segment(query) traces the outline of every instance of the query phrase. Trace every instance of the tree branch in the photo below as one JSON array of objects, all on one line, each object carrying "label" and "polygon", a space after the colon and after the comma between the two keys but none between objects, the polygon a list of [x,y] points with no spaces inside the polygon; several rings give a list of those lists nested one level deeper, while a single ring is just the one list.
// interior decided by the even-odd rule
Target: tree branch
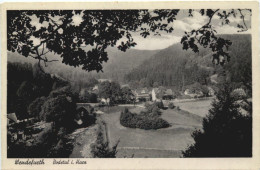
[{"label": "tree branch", "polygon": [[245,31],[249,30],[248,29],[248,28],[245,22],[245,18],[244,14],[243,14],[241,9],[238,9],[239,12],[241,16],[243,23],[246,28],[247,29],[242,30]]}]

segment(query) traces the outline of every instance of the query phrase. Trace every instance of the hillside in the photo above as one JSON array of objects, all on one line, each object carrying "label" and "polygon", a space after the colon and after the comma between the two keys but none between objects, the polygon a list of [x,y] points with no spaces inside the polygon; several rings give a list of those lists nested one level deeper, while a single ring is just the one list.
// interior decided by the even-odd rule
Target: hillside
[{"label": "hillside", "polygon": [[[129,73],[125,76],[125,80],[130,83],[138,83],[145,86],[152,87],[154,83],[165,86],[173,86],[179,89],[183,86],[186,86],[198,82],[206,85],[211,83],[210,76],[223,70],[222,66],[217,66],[212,63],[212,53],[210,49],[200,48],[200,53],[195,53],[190,50],[186,51],[182,49],[182,44],[175,44],[162,50],[149,59],[145,60],[141,65],[134,69]],[[229,50],[231,57],[231,61],[223,67],[228,73],[233,82],[251,82],[250,78],[251,72],[251,35],[220,35],[223,37],[231,40],[233,43]]]},{"label": "hillside", "polygon": [[132,69],[137,67],[138,66],[144,61],[148,59],[158,52],[160,50],[140,50],[130,49],[125,52],[120,51],[114,48],[110,48],[109,47],[108,52],[109,59],[107,63],[104,63],[103,68],[104,73],[97,73],[98,77],[103,78],[107,78],[115,80],[123,83],[125,74],[129,73]]},{"label": "hillside", "polygon": [[[44,68],[46,72],[51,73],[57,74],[72,82],[88,80],[90,78],[101,78],[112,79],[117,81],[122,82],[125,74],[126,74],[131,70],[141,64],[144,60],[148,59],[159,51],[157,50],[140,50],[130,49],[125,52],[120,51],[115,48],[108,48],[108,55],[109,59],[107,63],[103,63],[103,72],[97,73],[95,71],[89,72],[85,71],[80,68],[73,67],[63,64],[60,57],[51,53],[48,53],[47,56],[50,59],[56,59],[60,60],[56,62],[47,63],[48,66]],[[17,53],[8,52],[8,62],[19,62],[23,63],[25,62],[34,64],[38,61],[30,57],[26,57],[22,56]]]}]

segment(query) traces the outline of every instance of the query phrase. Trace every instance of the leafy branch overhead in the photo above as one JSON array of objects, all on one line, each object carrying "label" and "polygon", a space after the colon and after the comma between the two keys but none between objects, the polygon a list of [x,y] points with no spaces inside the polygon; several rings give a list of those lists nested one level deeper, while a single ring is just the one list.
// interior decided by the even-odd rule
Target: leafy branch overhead
[{"label": "leafy branch overhead", "polygon": [[[171,34],[174,30],[172,23],[177,20],[178,9],[174,10],[164,9],[166,10],[37,10],[26,10],[18,11],[10,10],[7,12],[8,42],[8,51],[17,52],[26,57],[30,56],[38,60],[39,67],[43,61],[44,64],[57,60],[52,60],[47,57],[48,52],[56,53],[60,55],[63,63],[72,66],[77,67],[81,66],[85,70],[90,71],[94,70],[98,71],[102,71],[102,63],[107,62],[108,58],[106,50],[109,46],[113,47],[116,46],[119,50],[124,51],[136,45],[132,35],[137,33],[144,38],[153,35],[160,35],[164,32]],[[216,31],[212,24],[212,17],[217,16],[222,22],[222,24],[229,24],[229,16],[239,17],[242,21],[242,24],[236,26],[242,31],[249,30],[245,20],[244,11],[252,12],[247,9],[242,9],[225,11],[221,10],[201,9],[200,14],[209,18],[209,21],[199,29],[186,32],[181,41],[183,45],[183,49],[191,49],[195,52],[199,51],[198,45],[211,48],[213,53],[213,59],[219,62],[221,56],[226,57],[229,61],[228,48],[231,44],[230,41],[216,36]],[[193,10],[188,10],[188,16],[193,17]]]},{"label": "leafy branch overhead", "polygon": [[[245,21],[245,17],[242,11],[249,11],[251,16],[251,11],[250,9],[246,9],[242,10],[241,9],[235,10],[233,9],[229,11],[224,10],[220,11],[219,9],[214,10],[210,9],[202,9],[199,11],[202,16],[207,16],[209,19],[207,23],[200,28],[196,30],[193,30],[189,32],[185,32],[185,35],[182,37],[181,42],[183,45],[183,49],[188,50],[186,49],[191,49],[195,52],[199,52],[199,48],[198,45],[205,47],[203,48],[207,48],[209,47],[212,51],[213,52],[212,56],[212,62],[218,64],[222,64],[222,66],[225,62],[225,56],[227,61],[230,61],[230,56],[228,52],[228,50],[229,46],[233,44],[230,40],[226,40],[222,38],[217,36],[217,32],[212,24],[212,21],[213,17],[217,15],[217,17],[221,20],[221,24],[223,25],[230,24],[230,22],[229,17],[233,16],[234,18],[239,17],[243,20],[243,25],[238,24],[237,27],[241,29],[237,32],[241,32],[249,30]],[[189,16],[192,17],[193,10],[189,10]]]}]

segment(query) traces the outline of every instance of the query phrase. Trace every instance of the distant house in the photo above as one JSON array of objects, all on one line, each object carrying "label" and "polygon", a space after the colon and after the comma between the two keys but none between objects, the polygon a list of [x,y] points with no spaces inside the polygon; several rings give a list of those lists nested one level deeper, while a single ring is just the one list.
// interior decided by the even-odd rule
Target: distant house
[{"label": "distant house", "polygon": [[107,81],[111,82],[111,80],[109,79],[98,79],[98,82],[101,83]]},{"label": "distant house", "polygon": [[215,95],[215,91],[210,87],[208,87],[208,96],[214,96]]},{"label": "distant house", "polygon": [[123,84],[125,85],[121,85],[121,88],[127,87],[130,88],[129,84]]},{"label": "distant house", "polygon": [[93,93],[98,94],[99,90],[98,85],[96,85],[91,89],[92,90],[88,92]]},{"label": "distant house", "polygon": [[150,99],[150,94],[148,89],[147,88],[144,88],[136,90],[132,93],[134,94],[137,101],[149,101]]},{"label": "distant house", "polygon": [[162,97],[161,99],[164,100],[169,100],[173,99],[173,91],[171,89],[157,88],[153,88],[152,93],[152,101],[155,101],[160,100],[160,98],[158,98],[158,93],[162,93]]},{"label": "distant house", "polygon": [[157,101],[158,99],[156,95],[157,94],[159,89],[157,88],[153,88],[152,91],[152,101]]},{"label": "distant house", "polygon": [[99,90],[98,85],[95,85],[92,89],[92,91],[98,90],[98,88]]},{"label": "distant house", "polygon": [[232,95],[238,98],[239,99],[241,99],[246,96],[246,93],[244,89],[242,88],[238,88],[234,90],[233,89]]},{"label": "distant house", "polygon": [[189,89],[187,89],[184,91],[184,95],[190,96],[191,98],[202,97],[203,96],[203,92],[199,91],[194,92]]}]

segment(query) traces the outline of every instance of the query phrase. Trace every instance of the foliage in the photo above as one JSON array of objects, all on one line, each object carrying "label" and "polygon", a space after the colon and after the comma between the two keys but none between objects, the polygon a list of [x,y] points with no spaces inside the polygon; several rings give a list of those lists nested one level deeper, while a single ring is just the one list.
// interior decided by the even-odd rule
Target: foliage
[{"label": "foliage", "polygon": [[41,111],[41,108],[44,103],[46,99],[47,98],[43,96],[43,97],[36,98],[29,106],[28,108],[28,112],[31,118],[32,117],[39,118],[39,115]]},{"label": "foliage", "polygon": [[252,157],[252,121],[251,112],[247,115],[242,115],[240,111],[240,107],[235,98],[231,94],[232,90],[229,84],[225,84],[220,87],[218,92],[216,96],[216,100],[212,104],[212,109],[209,110],[209,114],[203,120],[203,130],[197,130],[192,133],[192,136],[195,141],[193,145],[189,146],[187,150],[183,151],[183,156],[186,157]]},{"label": "foliage", "polygon": [[120,118],[120,122],[123,126],[131,128],[138,128],[147,130],[154,129],[166,128],[170,126],[170,124],[166,121],[159,117],[160,116],[160,112],[159,109],[154,105],[151,105],[150,109],[153,106],[155,106],[154,108],[144,112],[139,113],[141,114],[132,113],[127,110],[124,110],[124,112],[121,112]]},{"label": "foliage", "polygon": [[81,89],[80,93],[79,94],[79,98],[80,102],[89,103],[97,103],[97,94],[93,93],[90,93],[86,90],[88,89]]},{"label": "foliage", "polygon": [[103,135],[104,135],[99,128],[97,139],[95,143],[91,145],[91,152],[94,158],[116,158],[117,148],[119,141],[112,147],[112,149],[109,148],[108,142],[104,142],[104,138]]},{"label": "foliage", "polygon": [[155,105],[160,109],[164,109],[164,105],[162,101],[157,101],[159,102],[155,102]]},{"label": "foliage", "polygon": [[121,94],[121,89],[119,83],[115,82],[112,82],[106,81],[99,84],[99,97],[102,98],[106,99],[110,99],[110,103],[112,103],[112,104],[121,102],[122,99]]},{"label": "foliage", "polygon": [[175,107],[175,106],[173,102],[170,102],[168,105],[169,110],[170,109],[174,109]]},{"label": "foliage", "polygon": [[128,87],[124,87],[121,89],[122,103],[123,103],[127,104],[132,103],[135,101],[135,97],[130,88]]},{"label": "foliage", "polygon": [[20,63],[8,63],[7,68],[7,75],[8,79],[7,88],[7,109],[8,113],[15,112],[18,118],[21,119],[28,118],[27,110],[29,106],[35,99],[43,96],[47,97],[50,93],[55,83],[57,83],[55,89],[64,85],[68,85],[68,83],[55,77],[51,78],[50,74],[40,71],[37,65],[32,66],[31,64],[25,63],[24,64]]},{"label": "foliage", "polygon": [[[118,46],[118,50],[125,51],[136,44],[132,36],[132,32],[138,32],[141,36],[145,38],[150,35],[159,35],[163,31],[169,33],[173,32],[172,22],[174,22],[179,11],[175,9],[171,10],[158,10],[153,10],[37,10],[9,10],[7,13],[7,47],[9,51],[16,52],[26,57],[30,56],[38,60],[40,66],[41,61],[45,63],[55,61],[50,59],[45,56],[49,51],[61,55],[62,62],[68,65],[77,67],[82,65],[82,69],[89,71],[95,70],[99,71],[102,70],[102,63],[108,60],[106,49],[110,46],[115,46],[120,39],[121,43]],[[213,56],[218,62],[220,55],[227,56],[227,61],[230,58],[228,52],[223,49],[231,45],[231,41],[216,36],[216,31],[212,25],[211,19],[215,16],[219,19],[222,25],[230,23],[229,18],[230,16],[241,18],[244,24],[239,24],[237,27],[244,31],[248,30],[248,26],[245,24],[243,12],[245,10],[251,14],[251,10],[243,9],[234,10],[206,9],[200,9],[200,14],[208,18],[208,22],[200,28],[187,33],[182,37],[181,42],[183,45],[183,49],[191,49],[195,52],[199,51],[197,43],[204,47],[209,47],[214,52]],[[32,40],[33,36],[41,41],[36,45]],[[38,28],[30,22],[34,19],[40,27]],[[78,18],[82,21],[76,24],[73,18]],[[193,10],[189,9],[189,16],[192,17]],[[90,47],[86,52],[82,45]]]},{"label": "foliage", "polygon": [[68,89],[69,88],[65,87],[51,92],[51,93],[44,103],[42,107],[42,109],[40,113],[40,119],[49,122],[54,122],[56,127],[62,127],[71,128],[72,126],[71,122],[73,122],[76,111],[76,104],[75,99],[72,94]]}]

